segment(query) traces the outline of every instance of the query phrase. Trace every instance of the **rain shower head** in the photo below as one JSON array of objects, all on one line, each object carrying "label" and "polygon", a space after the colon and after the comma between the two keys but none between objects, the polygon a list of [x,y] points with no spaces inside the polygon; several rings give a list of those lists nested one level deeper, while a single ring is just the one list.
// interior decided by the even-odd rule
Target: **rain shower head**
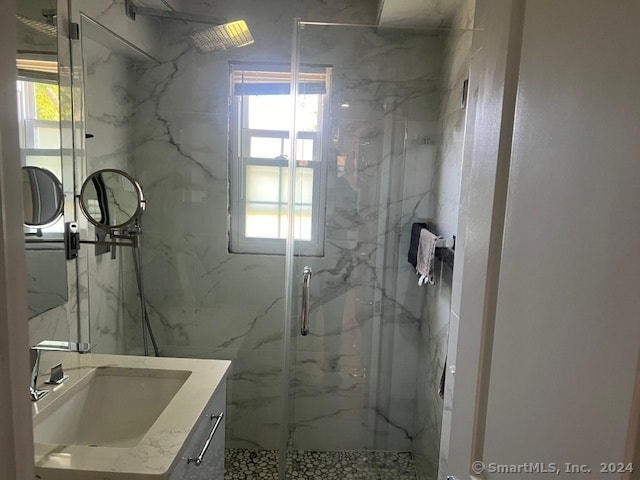
[{"label": "rain shower head", "polygon": [[254,43],[254,40],[245,21],[240,20],[220,25],[215,25],[204,30],[192,34],[191,38],[193,43],[201,52],[222,51],[232,47],[242,47]]},{"label": "rain shower head", "polygon": [[165,19],[211,24],[211,27],[195,33],[190,36],[193,43],[201,52],[221,51],[229,48],[246,46],[255,42],[245,21],[241,20],[228,23],[225,19],[203,15],[186,13],[168,10],[140,7],[136,5],[130,0],[125,0],[125,5],[126,15],[134,21],[137,15],[142,15]]},{"label": "rain shower head", "polygon": [[53,24],[40,21],[30,18],[20,14],[16,14],[16,18],[23,24],[45,35],[52,37],[57,37],[57,27]]}]

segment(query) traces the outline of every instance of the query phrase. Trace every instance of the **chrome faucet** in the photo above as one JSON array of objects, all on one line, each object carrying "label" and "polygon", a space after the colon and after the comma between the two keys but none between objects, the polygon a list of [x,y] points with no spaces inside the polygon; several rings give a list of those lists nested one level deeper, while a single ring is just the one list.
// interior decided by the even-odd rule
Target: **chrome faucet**
[{"label": "chrome faucet", "polygon": [[[74,352],[77,353],[87,353],[91,351],[92,345],[85,343],[63,341],[53,341],[45,340],[31,347],[32,381],[29,389],[31,401],[36,401],[48,394],[49,390],[38,390],[37,385],[40,362],[42,351]],[[52,367],[52,374],[50,379],[47,383],[57,384],[62,382],[66,377],[62,369],[62,364]]]}]

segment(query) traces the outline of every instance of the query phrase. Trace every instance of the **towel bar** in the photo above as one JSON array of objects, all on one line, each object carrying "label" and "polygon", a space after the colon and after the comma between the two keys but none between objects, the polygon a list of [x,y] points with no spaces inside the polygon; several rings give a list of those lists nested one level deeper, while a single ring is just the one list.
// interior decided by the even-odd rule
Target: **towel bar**
[{"label": "towel bar", "polygon": [[455,246],[455,237],[453,238],[442,238],[437,240],[436,244],[436,248],[454,248]]}]

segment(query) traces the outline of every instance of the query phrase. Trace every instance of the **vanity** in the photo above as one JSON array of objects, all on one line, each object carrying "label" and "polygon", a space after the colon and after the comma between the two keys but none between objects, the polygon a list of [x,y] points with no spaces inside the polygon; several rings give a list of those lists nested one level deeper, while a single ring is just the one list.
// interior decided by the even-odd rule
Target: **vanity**
[{"label": "vanity", "polygon": [[59,385],[44,385],[46,375],[42,375],[37,388],[50,390],[48,394],[33,404],[35,467],[37,478],[44,480],[138,480],[146,479],[189,480],[201,479],[224,480],[224,454],[226,378],[231,361],[216,360],[47,352],[42,364],[51,365],[61,362],[68,379]]}]

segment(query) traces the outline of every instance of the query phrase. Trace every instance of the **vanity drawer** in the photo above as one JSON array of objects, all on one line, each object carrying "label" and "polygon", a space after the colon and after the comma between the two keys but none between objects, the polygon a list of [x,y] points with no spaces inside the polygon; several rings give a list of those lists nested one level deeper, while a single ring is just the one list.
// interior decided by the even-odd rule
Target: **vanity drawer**
[{"label": "vanity drawer", "polygon": [[[226,393],[226,380],[219,385],[196,425],[194,434],[182,450],[171,474],[168,480],[224,480],[224,468]],[[217,422],[218,424],[199,465],[196,460],[203,450]],[[218,419],[222,412],[222,418]]]}]

